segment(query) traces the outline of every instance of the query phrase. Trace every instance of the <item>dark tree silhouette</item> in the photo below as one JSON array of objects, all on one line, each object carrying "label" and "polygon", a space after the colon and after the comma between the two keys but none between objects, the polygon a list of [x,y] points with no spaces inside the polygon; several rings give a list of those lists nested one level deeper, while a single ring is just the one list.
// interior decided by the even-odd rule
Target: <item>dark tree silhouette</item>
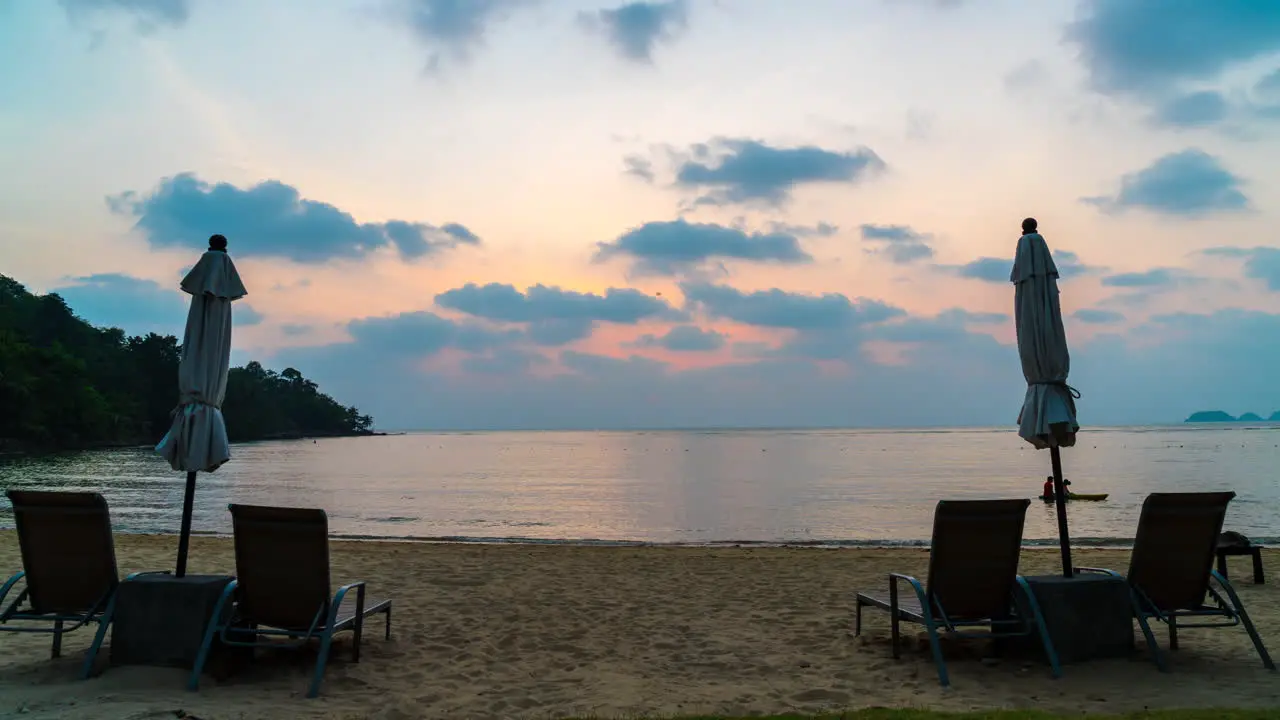
[{"label": "dark tree silhouette", "polygon": [[[0,275],[0,416],[0,449],[67,449],[106,445],[156,442],[167,431],[178,396],[177,371],[181,351],[177,337],[157,334],[130,337],[118,328],[95,328],[76,315],[56,293],[37,297],[12,278]],[[335,401],[293,367],[277,374],[252,361],[244,367],[231,369],[223,409],[233,442],[272,438],[370,434],[373,419]]]}]

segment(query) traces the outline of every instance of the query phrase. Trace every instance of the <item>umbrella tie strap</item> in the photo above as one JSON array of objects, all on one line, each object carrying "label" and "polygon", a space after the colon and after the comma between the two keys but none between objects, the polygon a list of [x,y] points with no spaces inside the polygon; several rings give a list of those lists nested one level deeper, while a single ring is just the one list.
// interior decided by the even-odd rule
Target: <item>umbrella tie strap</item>
[{"label": "umbrella tie strap", "polygon": [[183,396],[180,400],[179,404],[171,411],[171,418],[177,417],[181,413],[185,412],[188,407],[199,405],[203,405],[217,410],[221,410],[220,405],[213,403],[191,396]]},{"label": "umbrella tie strap", "polygon": [[1046,382],[1030,383],[1033,385],[1043,385],[1061,387],[1074,399],[1080,399],[1081,395],[1079,391],[1073,387],[1069,385],[1064,381],[1050,381]]}]

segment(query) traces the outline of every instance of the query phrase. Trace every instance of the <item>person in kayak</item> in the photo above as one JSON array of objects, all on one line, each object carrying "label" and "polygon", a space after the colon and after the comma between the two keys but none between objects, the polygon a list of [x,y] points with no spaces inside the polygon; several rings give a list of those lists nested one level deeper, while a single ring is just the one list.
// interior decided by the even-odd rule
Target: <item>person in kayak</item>
[{"label": "person in kayak", "polygon": [[[1047,500],[1052,500],[1055,496],[1052,476],[1048,476],[1042,488],[1042,499]],[[1071,484],[1069,480],[1063,479],[1064,489]]]}]

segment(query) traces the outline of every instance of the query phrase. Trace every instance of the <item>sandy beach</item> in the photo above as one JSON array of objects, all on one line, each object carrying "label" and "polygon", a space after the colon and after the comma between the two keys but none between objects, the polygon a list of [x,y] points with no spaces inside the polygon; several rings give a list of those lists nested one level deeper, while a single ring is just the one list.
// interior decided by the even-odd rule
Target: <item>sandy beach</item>
[{"label": "sandy beach", "polygon": [[[105,652],[99,659],[102,674],[86,682],[74,679],[92,631],[68,635],[62,659],[50,662],[46,637],[0,634],[0,715],[33,718],[170,718],[176,710],[202,718],[536,718],[776,712],[881,706],[922,707],[956,710],[1009,707],[1118,712],[1158,707],[1280,706],[1280,677],[1263,669],[1242,629],[1184,631],[1172,674],[1161,674],[1143,657],[1067,666],[1065,678],[1054,681],[1044,666],[1013,660],[982,663],[980,642],[948,645],[953,688],[942,690],[923,646],[896,662],[889,657],[887,616],[870,614],[863,638],[852,637],[852,592],[884,586],[887,571],[924,572],[928,552],[921,549],[653,548],[333,542],[334,582],[366,579],[373,594],[395,598],[393,640],[368,632],[360,664],[347,661],[348,643],[337,644],[321,698],[302,699],[313,654],[272,651],[224,683],[208,678],[198,693],[184,691],[184,672],[169,669],[108,666]],[[1247,559],[1232,559],[1241,596],[1273,653],[1280,651],[1280,592],[1275,584],[1254,586],[1248,580]],[[117,536],[117,551],[122,572],[171,568],[177,540],[162,536]],[[230,573],[234,568],[228,539],[202,537],[193,539],[190,572]],[[1077,563],[1124,569],[1125,551],[1091,550],[1077,553]],[[1058,558],[1053,551],[1028,551],[1023,556],[1023,574],[1052,573]],[[20,565],[14,534],[0,532],[0,566],[6,574]],[[1267,568],[1276,568],[1280,551],[1266,553]]]}]

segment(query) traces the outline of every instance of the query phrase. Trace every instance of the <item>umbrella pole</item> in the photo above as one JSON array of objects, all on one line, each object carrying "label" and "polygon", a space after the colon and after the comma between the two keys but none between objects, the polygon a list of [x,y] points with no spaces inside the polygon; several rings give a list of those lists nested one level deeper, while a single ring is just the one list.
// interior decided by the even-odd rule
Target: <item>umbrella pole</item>
[{"label": "umbrella pole", "polygon": [[1063,576],[1069,578],[1073,576],[1073,565],[1071,555],[1068,525],[1066,511],[1067,494],[1065,488],[1061,463],[1060,450],[1056,444],[1050,447],[1053,478],[1053,482],[1063,571]]},{"label": "umbrella pole", "polygon": [[193,499],[195,491],[196,472],[187,472],[184,498],[183,511],[179,542],[177,562],[175,574],[176,577],[185,577],[193,510]]}]

